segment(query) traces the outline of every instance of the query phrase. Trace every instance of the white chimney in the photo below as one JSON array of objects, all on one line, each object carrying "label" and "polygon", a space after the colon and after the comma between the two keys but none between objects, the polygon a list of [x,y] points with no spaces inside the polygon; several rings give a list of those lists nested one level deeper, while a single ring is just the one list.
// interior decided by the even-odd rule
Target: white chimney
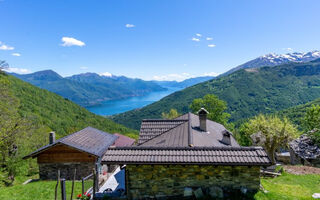
[{"label": "white chimney", "polygon": [[206,126],[207,119],[207,115],[209,112],[203,108],[202,108],[198,111],[199,119],[200,127],[199,127],[201,131],[207,132],[207,124]]},{"label": "white chimney", "polygon": [[49,144],[51,144],[55,143],[55,131],[54,133],[53,131],[49,133]]}]

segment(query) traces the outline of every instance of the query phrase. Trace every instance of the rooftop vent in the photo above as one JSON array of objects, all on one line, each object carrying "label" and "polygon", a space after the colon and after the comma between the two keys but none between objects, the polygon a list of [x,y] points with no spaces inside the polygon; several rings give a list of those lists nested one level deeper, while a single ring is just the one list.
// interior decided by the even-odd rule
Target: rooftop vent
[{"label": "rooftop vent", "polygon": [[50,132],[49,135],[49,144],[51,144],[55,143],[55,132]]},{"label": "rooftop vent", "polygon": [[209,113],[206,109],[202,108],[198,111],[200,126],[200,130],[206,132],[207,132],[207,127],[206,123],[207,119],[207,114],[209,114]]},{"label": "rooftop vent", "polygon": [[221,142],[226,145],[231,145],[231,132],[227,131],[229,130],[225,130],[221,133],[223,134],[223,138],[222,138]]}]

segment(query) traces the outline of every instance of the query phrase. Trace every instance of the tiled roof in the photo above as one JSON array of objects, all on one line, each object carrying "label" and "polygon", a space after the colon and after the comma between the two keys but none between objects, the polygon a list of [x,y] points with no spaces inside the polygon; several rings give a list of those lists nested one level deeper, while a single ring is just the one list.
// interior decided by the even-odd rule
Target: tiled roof
[{"label": "tiled roof", "polygon": [[115,141],[113,145],[117,147],[132,146],[134,143],[135,141],[136,140],[129,137],[125,136],[121,134],[115,133],[114,135],[118,136],[118,137]]},{"label": "tiled roof", "polygon": [[221,142],[223,136],[223,132],[227,130],[224,126],[218,123],[208,120],[206,121],[207,127],[207,132],[201,131],[199,127],[199,118],[196,114],[188,113],[172,120],[145,120],[142,122],[138,146],[155,146],[178,147],[194,146],[217,147],[230,146],[239,147],[239,146],[235,139],[231,135],[231,145],[227,145]]},{"label": "tiled roof", "polygon": [[27,156],[23,158],[35,157],[35,156],[49,148],[58,144],[63,144],[87,153],[91,154],[95,156],[100,157],[105,153],[109,146],[113,144],[118,137],[118,136],[107,133],[91,127],[86,128],[79,131],[62,138],[56,141],[55,143],[44,146],[33,152]]},{"label": "tiled roof", "polygon": [[139,136],[138,145],[141,144],[146,141],[167,131],[184,123],[188,121],[184,119],[182,120],[172,120],[156,119],[152,119],[150,120],[143,120],[141,124],[140,132]]},{"label": "tiled roof", "polygon": [[266,166],[271,164],[270,160],[262,147],[170,147],[149,147],[137,146],[135,147],[109,148],[102,159],[102,163],[109,164],[183,164],[189,164],[232,165],[255,166]]}]

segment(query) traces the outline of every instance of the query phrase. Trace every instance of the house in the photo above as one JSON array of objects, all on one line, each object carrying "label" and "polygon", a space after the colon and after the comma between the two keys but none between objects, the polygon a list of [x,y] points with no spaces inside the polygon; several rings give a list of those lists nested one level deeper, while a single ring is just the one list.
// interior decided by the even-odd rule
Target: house
[{"label": "house", "polygon": [[39,174],[41,179],[53,180],[57,178],[57,171],[60,170],[60,176],[67,179],[73,179],[74,169],[76,169],[76,179],[78,180],[91,174],[97,163],[99,167],[101,167],[100,163],[102,158],[109,146],[117,144],[119,146],[127,146],[132,144],[135,141],[119,134],[115,135],[110,134],[91,127],[88,127],[84,129],[57,140],[55,140],[55,133],[51,132],[49,135],[49,144],[39,149],[24,157],[24,159],[31,158],[36,158],[39,166]]},{"label": "house", "polygon": [[102,159],[102,163],[110,165],[115,164],[122,165],[125,172],[126,192],[129,199],[136,199],[160,197],[176,197],[187,196],[193,193],[197,196],[208,195],[214,198],[228,198],[233,195],[242,194],[249,197],[259,190],[260,184],[260,170],[261,166],[269,166],[271,162],[263,148],[259,147],[242,147],[237,143],[232,134],[222,125],[207,119],[207,110],[201,109],[197,115],[189,113],[172,120],[156,119],[143,120],[141,126],[138,145],[130,147],[110,147]]}]

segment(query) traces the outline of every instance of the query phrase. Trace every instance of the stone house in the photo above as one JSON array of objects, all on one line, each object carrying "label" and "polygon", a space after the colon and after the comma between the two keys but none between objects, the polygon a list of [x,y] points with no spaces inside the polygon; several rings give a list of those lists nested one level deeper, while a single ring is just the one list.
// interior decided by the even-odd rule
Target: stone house
[{"label": "stone house", "polygon": [[126,192],[128,199],[138,199],[160,197],[169,198],[187,196],[194,194],[199,197],[203,195],[208,195],[212,198],[226,198],[239,197],[243,195],[247,198],[251,197],[259,190],[260,184],[260,170],[261,166],[269,166],[271,162],[263,148],[259,147],[240,147],[234,138],[231,132],[222,125],[207,119],[207,114],[206,110],[202,109],[198,112],[199,115],[188,113],[172,120],[155,119],[142,121],[139,138],[138,145],[131,147],[113,147],[108,150],[102,158],[102,162],[109,165],[116,164],[122,165],[125,172]]},{"label": "stone house", "polygon": [[31,158],[36,158],[39,166],[39,174],[41,179],[52,180],[57,179],[57,171],[60,170],[60,177],[68,179],[73,179],[74,169],[76,169],[76,179],[78,180],[91,174],[96,165],[100,168],[101,159],[107,150],[109,146],[117,144],[119,146],[126,146],[134,144],[134,140],[124,136],[110,134],[91,127],[88,127],[84,129],[57,140],[55,140],[55,133],[51,132],[49,135],[49,144],[40,148],[39,149],[24,157],[24,159]]}]

